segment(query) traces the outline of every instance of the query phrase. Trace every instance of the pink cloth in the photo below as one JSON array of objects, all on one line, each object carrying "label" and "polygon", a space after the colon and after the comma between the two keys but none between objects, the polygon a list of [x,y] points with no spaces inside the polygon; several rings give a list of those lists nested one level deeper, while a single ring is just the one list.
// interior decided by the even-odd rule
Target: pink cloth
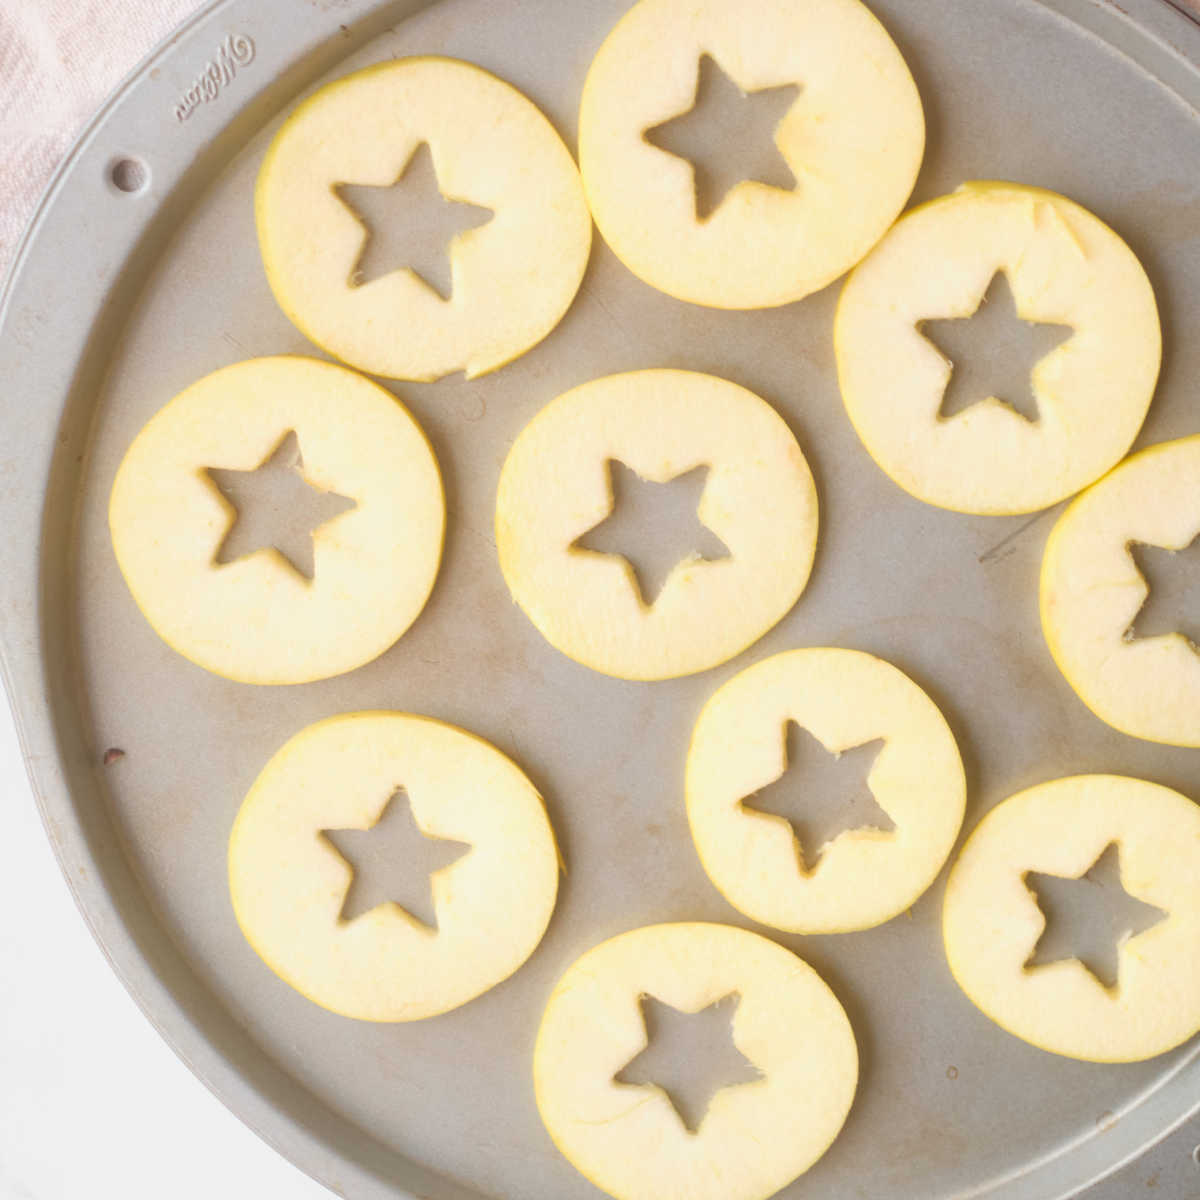
[{"label": "pink cloth", "polygon": [[77,132],[105,98],[141,58],[197,8],[202,0],[0,0],[0,279],[4,275],[38,197]]}]

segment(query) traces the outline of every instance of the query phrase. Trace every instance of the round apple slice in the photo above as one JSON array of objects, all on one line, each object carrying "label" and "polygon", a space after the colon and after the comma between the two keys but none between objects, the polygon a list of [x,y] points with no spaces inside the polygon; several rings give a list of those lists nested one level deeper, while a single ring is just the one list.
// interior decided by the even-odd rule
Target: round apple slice
[{"label": "round apple slice", "polygon": [[[950,968],[960,987],[983,1012],[1009,1032],[1045,1050],[1097,1063],[1140,1061],[1166,1052],[1200,1031],[1200,806],[1172,789],[1137,779],[1094,774],[1058,779],[1021,791],[992,810],[972,833],[950,873],[946,894],[942,929]],[[1048,922],[1027,877],[1033,874],[1079,880],[1115,845],[1122,890],[1150,914],[1141,931],[1118,941],[1116,983],[1109,986],[1076,956],[1036,964],[1032,961]]]},{"label": "round apple slice", "polygon": [[[891,664],[867,654],[846,649],[808,648],[779,654],[751,666],[724,684],[705,705],[692,736],[686,771],[687,812],[693,837],[706,873],[733,906],[756,921],[793,932],[830,933],[872,928],[908,908],[930,885],[950,853],[961,826],[965,801],[965,778],[956,742],[940,711],[918,686]],[[856,777],[825,781],[838,789],[838,809],[849,813],[855,800],[866,797],[870,809],[824,844],[808,837],[812,822],[793,825],[792,818],[804,818],[806,785],[819,761],[788,762],[787,730],[793,726],[813,735],[805,749],[822,761],[859,747],[871,752]]]},{"label": "round apple slice", "polygon": [[[282,309],[307,337],[348,364],[380,376],[429,381],[461,369],[470,378],[500,367],[541,341],[565,314],[582,280],[590,249],[591,223],[577,169],[566,147],[541,111],[513,87],[470,63],[435,57],[415,57],[381,63],[326,85],[300,105],[279,131],[264,157],[256,188],[255,207],[260,247],[268,281]],[[361,210],[366,196],[395,186],[413,166],[427,146],[439,195],[431,201],[469,206],[462,226],[445,247],[450,266],[450,292],[445,296],[403,256],[364,278],[364,252],[377,234]]]},{"label": "round apple slice", "polygon": [[1125,733],[1155,742],[1200,747],[1200,654],[1181,627],[1147,636],[1138,635],[1134,624],[1148,597],[1148,586],[1133,557],[1137,547],[1172,552],[1187,548],[1200,534],[1200,435],[1150,447],[1126,461],[1074,501],[1061,516],[1047,540],[1040,580],[1040,609],[1044,635],[1057,665],[1084,703],[1104,721]]},{"label": "round apple slice", "polygon": [[[927,503],[972,514],[1012,514],[1042,509],[1087,486],[1122,458],[1141,427],[1157,381],[1162,339],[1153,290],[1137,258],[1116,233],[1076,203],[1046,190],[1006,183],[970,183],[905,215],[853,272],[842,291],[835,322],[835,346],[841,392],[850,419],[871,456],[898,485]],[[939,347],[934,329],[980,315],[980,303],[1001,274],[1011,291],[1019,333],[1022,322],[1058,328],[1067,338],[1033,362],[1025,383],[1035,403],[1032,412],[1018,411],[1013,396],[994,395],[987,383],[956,412],[945,411],[956,368]]]},{"label": "round apple slice", "polygon": [[[798,300],[834,280],[862,257],[896,218],[912,190],[924,150],[924,121],[919,95],[902,56],[878,20],[857,0],[640,0],[620,20],[601,47],[587,74],[580,107],[580,161],[589,203],[602,235],[625,265],[648,284],[682,300],[731,310],[775,306]],[[773,92],[784,101],[776,127],[758,139],[783,186],[748,177],[731,189],[711,212],[701,210],[693,162],[655,142],[655,134],[694,109],[705,58],[720,75],[736,109],[743,93]],[[750,139],[734,114],[731,127],[709,132],[721,155],[743,154]]]},{"label": "round apple slice", "polygon": [[[844,1123],[856,1090],[858,1063],[854,1034],[842,1006],[817,973],[797,956],[757,934],[722,925],[691,923],[644,927],[615,937],[588,951],[567,970],[552,993],[539,1029],[534,1054],[534,1084],[539,1113],[556,1145],[580,1172],[616,1200],[764,1200],[808,1169],[830,1146]],[[717,1087],[694,1129],[688,1128],[671,1093],[656,1078],[633,1084],[624,1078],[651,1038],[643,1014],[646,998],[692,1017],[723,1002],[733,1013],[727,1036],[745,1068],[734,1085]]]},{"label": "round apple slice", "polygon": [[[784,420],[758,396],[728,381],[686,370],[645,370],[600,378],[570,390],[547,405],[519,435],[504,464],[499,483],[495,523],[500,565],[513,597],[551,644],[591,669],[622,678],[654,681],[699,672],[731,658],[771,628],[793,606],[806,585],[815,551],[818,518],[815,486],[803,454]],[[717,539],[713,557],[701,557],[695,544],[680,545],[682,555],[651,600],[619,546],[600,553],[587,542],[614,511],[613,472],[622,467],[650,486],[704,474],[695,516],[704,528],[692,533]]]},{"label": "round apple slice", "polygon": [[[307,727],[285,744],[266,765],[242,803],[229,840],[229,880],[235,917],[251,946],[277,975],[317,1004],[348,1017],[377,1022],[411,1021],[454,1009],[501,982],[519,968],[538,945],[554,908],[559,866],[554,836],[539,793],[516,765],[483,739],[433,719],[402,713],[368,712],[337,716]],[[349,889],[360,885],[368,848],[363,841],[382,833],[381,819],[402,793],[420,837],[443,849],[440,868],[426,875],[433,913],[419,915],[392,899],[387,878],[369,881],[378,902],[363,911],[349,911]]]},{"label": "round apple slice", "polygon": [[[252,684],[289,684],[322,679],[360,667],[388,649],[416,619],[430,595],[439,567],[446,518],[437,459],[419,426],[395,395],[341,366],[309,358],[282,356],[248,360],[216,371],[184,390],[155,415],[137,436],[118,469],[110,498],[109,523],[116,558],[135,601],[157,633],[180,654],[217,675]],[[220,484],[245,479],[272,465],[291,478],[288,502],[262,495],[258,506],[278,518],[262,533],[277,536],[305,515],[304,529],[292,529],[311,564],[285,557],[276,540],[253,542],[231,558],[231,539],[251,515],[228,501]],[[292,442],[292,464],[278,461]]]}]

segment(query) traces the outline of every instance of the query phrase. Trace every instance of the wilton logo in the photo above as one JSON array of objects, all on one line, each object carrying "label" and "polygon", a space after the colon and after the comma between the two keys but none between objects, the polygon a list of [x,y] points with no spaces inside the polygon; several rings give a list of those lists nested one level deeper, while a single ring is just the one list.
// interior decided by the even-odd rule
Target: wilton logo
[{"label": "wilton logo", "polygon": [[223,87],[227,86],[235,76],[239,68],[247,66],[255,58],[255,47],[252,38],[242,34],[230,34],[224,39],[213,58],[208,62],[175,106],[174,115],[180,123],[184,122],[200,104],[215,101]]}]

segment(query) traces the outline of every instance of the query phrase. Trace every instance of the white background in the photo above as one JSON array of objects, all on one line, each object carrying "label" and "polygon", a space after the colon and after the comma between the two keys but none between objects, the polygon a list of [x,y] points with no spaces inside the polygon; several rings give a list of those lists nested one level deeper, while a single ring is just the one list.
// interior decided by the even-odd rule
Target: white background
[{"label": "white background", "polygon": [[141,1014],[105,961],[74,905],[45,836],[24,771],[6,701],[0,697],[0,788],[5,820],[0,846],[0,1200],[150,1200],[211,1200],[216,1196],[270,1200],[328,1200],[332,1194],[300,1173],[243,1126],[185,1068]]}]

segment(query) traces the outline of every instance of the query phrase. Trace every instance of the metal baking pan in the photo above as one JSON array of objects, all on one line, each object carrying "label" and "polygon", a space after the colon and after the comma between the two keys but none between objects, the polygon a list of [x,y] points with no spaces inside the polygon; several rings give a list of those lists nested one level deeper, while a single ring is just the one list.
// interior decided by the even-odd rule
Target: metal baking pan
[{"label": "metal baking pan", "polygon": [[[578,302],[546,343],[493,376],[396,387],[431,436],[446,477],[451,515],[445,561],[431,604],[412,630],[376,663],[333,681],[260,689],[214,678],[167,649],[134,608],[111,555],[104,512],[116,465],[138,428],[173,394],[205,372],[253,354],[312,351],[274,305],[257,256],[250,195],[261,154],[286,109],[321,81],[386,57],[433,51],[477,61],[528,93],[573,143],[580,83],[594,51],[628,0],[401,0],[218,0],[149,57],[89,125],[44,197],[6,287],[0,329],[0,599],[5,675],[47,829],[83,913],[130,991],[183,1059],[235,1112],[302,1168],[346,1196],[583,1198],[598,1195],[553,1149],[535,1113],[529,1067],[535,1027],[552,982],[584,947],[637,924],[682,918],[741,922],[703,875],[688,835],[681,796],[683,754],[699,705],[729,675],[775,650],[814,643],[860,647],[896,662],[934,695],[964,748],[970,788],[967,826],[1017,788],[1064,773],[1113,769],[1200,793],[1197,752],[1152,746],[1113,732],[1087,713],[1055,670],[1038,631],[1035,578],[1053,511],[1031,518],[970,518],[927,507],[897,490],[865,456],[837,398],[830,331],[837,286],[783,310],[735,313],[704,310],[656,294],[624,270],[599,240]],[[224,882],[226,838],[241,798],[270,753],[306,723],[337,712],[368,708],[412,709],[467,726],[514,756],[545,792],[569,868],[545,942],[514,978],[459,1011],[408,1026],[358,1024],[316,1008],[272,976],[240,937]],[[812,584],[789,618],[736,661],[696,677],[649,685],[614,681],[573,664],[544,643],[505,593],[490,533],[495,482],[508,445],[534,412],[565,388],[602,373],[659,364],[711,371],[748,386],[778,407],[795,430],[818,478],[824,522]],[[1161,0],[878,0],[874,5],[910,63],[926,105],[930,141],[914,202],[978,177],[1027,181],[1068,193],[1118,228],[1146,264],[1160,299],[1167,355],[1142,446],[1200,428],[1200,26]],[[870,932],[832,937],[780,937],[824,974],[850,1012],[862,1049],[862,1088],[842,1137],[785,1196],[1051,1200],[1073,1194],[1163,1136],[1200,1104],[1200,1045],[1141,1065],[1112,1067],[1072,1062],[1035,1050],[991,1025],[952,984],[940,946],[941,881],[906,915]],[[112,183],[113,163],[130,155],[146,164],[149,184],[126,193]]]}]

